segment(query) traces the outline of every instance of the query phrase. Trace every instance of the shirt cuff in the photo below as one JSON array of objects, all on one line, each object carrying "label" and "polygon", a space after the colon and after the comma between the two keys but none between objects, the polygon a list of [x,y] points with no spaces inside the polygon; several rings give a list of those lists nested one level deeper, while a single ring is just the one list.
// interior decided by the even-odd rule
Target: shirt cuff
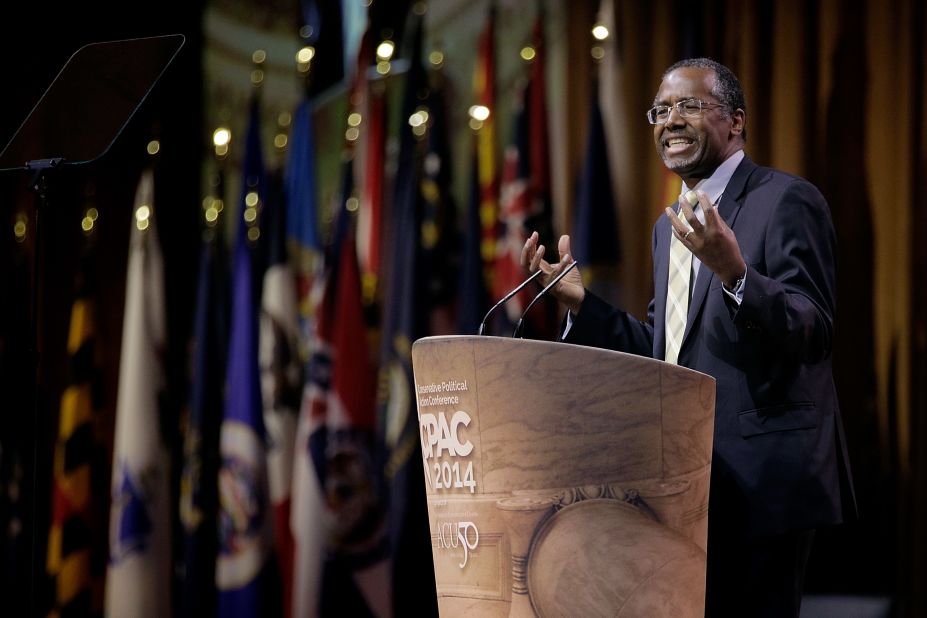
[{"label": "shirt cuff", "polygon": [[722,283],[721,287],[724,293],[730,298],[735,301],[738,307],[741,305],[743,298],[743,293],[745,285],[746,275],[746,271],[743,277],[738,280],[736,285],[731,291]]},{"label": "shirt cuff", "polygon": [[571,311],[567,311],[566,316],[565,324],[562,332],[559,338],[561,341],[565,340],[573,324],[574,317]]}]

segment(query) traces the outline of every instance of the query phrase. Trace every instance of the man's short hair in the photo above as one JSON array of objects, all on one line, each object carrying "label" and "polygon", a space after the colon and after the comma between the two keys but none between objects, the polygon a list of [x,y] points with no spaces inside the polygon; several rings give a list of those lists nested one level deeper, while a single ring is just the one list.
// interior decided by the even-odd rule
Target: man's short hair
[{"label": "man's short hair", "polygon": [[[737,109],[742,109],[745,113],[747,109],[744,93],[738,78],[728,67],[712,59],[703,57],[680,60],[665,70],[662,77],[664,80],[668,74],[680,68],[696,68],[710,70],[716,74],[716,80],[712,93],[726,108],[728,113],[732,113]],[[746,141],[746,128],[743,129],[742,138]]]}]

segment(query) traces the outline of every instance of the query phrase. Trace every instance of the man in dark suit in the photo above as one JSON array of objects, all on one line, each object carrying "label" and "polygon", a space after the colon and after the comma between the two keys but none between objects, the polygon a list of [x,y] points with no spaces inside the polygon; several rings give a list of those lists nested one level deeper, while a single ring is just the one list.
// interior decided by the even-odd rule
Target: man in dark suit
[{"label": "man in dark suit", "polygon": [[[562,338],[566,342],[620,350],[674,362],[715,377],[717,392],[709,514],[706,614],[714,616],[798,616],[804,572],[815,528],[855,517],[855,504],[831,365],[835,308],[835,236],[827,204],[817,188],[799,177],[756,165],[744,155],[746,107],[740,83],[730,70],[710,58],[684,60],[667,69],[647,118],[653,126],[655,146],[666,166],[681,178],[680,201],[655,223],[652,241],[655,293],[643,322],[585,290],[575,268],[553,292],[569,308]],[[535,232],[523,248],[522,263],[531,273],[542,268],[547,282],[572,262],[568,235],[559,240],[560,261],[549,262]]]}]

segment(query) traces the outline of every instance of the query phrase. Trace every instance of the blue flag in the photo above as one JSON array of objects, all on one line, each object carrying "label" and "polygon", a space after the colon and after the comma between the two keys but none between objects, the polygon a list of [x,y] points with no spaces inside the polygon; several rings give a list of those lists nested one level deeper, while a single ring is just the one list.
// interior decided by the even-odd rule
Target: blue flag
[{"label": "blue flag", "polygon": [[[437,615],[437,602],[431,588],[422,584],[433,580],[431,541],[419,451],[419,427],[411,362],[411,343],[428,332],[429,311],[428,264],[423,258],[425,250],[423,234],[423,224],[425,211],[423,166],[429,145],[427,119],[430,115],[430,99],[422,99],[421,93],[428,91],[427,76],[421,61],[422,41],[422,24],[419,18],[416,25],[410,68],[406,76],[404,98],[399,125],[401,129],[399,161],[395,185],[394,213],[396,234],[393,245],[391,278],[388,284],[381,352],[379,414],[386,451],[385,476],[389,494],[389,531],[392,568],[393,615]],[[408,121],[414,114],[418,114],[416,121]]]},{"label": "blue flag", "polygon": [[285,177],[287,238],[301,249],[320,252],[322,246],[320,238],[318,220],[318,202],[316,180],[315,139],[313,124],[313,106],[308,96],[298,106],[294,114],[292,131],[289,141],[289,149]]},{"label": "blue flag", "polygon": [[[308,86],[313,94],[325,91],[343,80],[345,76],[345,66],[350,64],[347,52],[352,42],[344,31],[346,18],[350,23],[354,12],[364,7],[358,3],[341,0],[300,0],[300,5],[304,30],[303,43],[315,49],[315,56],[312,62],[311,75]],[[343,14],[348,10],[348,16]]]},{"label": "blue flag", "polygon": [[578,190],[572,245],[573,255],[589,279],[585,282],[592,289],[613,299],[613,292],[600,289],[600,283],[607,283],[608,277],[595,277],[604,269],[615,268],[620,256],[619,232],[615,212],[615,204],[603,121],[596,84],[595,90],[589,98],[590,106],[585,157]]},{"label": "blue flag", "polygon": [[259,106],[256,99],[251,107],[243,169],[241,208],[233,260],[231,325],[226,382],[226,399],[220,435],[221,464],[219,474],[219,551],[217,560],[218,614],[222,617],[252,617],[269,615],[268,603],[274,596],[271,591],[268,571],[272,546],[272,514],[269,495],[262,402],[258,361],[258,330],[250,232],[254,214],[247,211],[259,204],[264,192],[264,174],[260,143]]},{"label": "blue flag", "polygon": [[222,419],[224,383],[227,360],[228,318],[228,290],[227,251],[221,230],[213,227],[205,229],[200,257],[193,342],[192,379],[189,417],[184,438],[184,451],[179,512],[183,535],[183,566],[181,586],[180,615],[193,617],[216,614],[216,580],[215,573],[217,552],[219,447],[220,424]]}]

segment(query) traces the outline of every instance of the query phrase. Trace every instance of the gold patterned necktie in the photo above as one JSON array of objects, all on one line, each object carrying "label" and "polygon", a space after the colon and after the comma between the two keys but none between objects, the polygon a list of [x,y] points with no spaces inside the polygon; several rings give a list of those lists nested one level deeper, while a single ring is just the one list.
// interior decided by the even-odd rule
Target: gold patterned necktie
[{"label": "gold patterned necktie", "polygon": [[[692,264],[692,254],[671,231],[671,243],[669,257],[668,282],[666,303],[665,338],[665,361],[674,364],[678,364],[678,357],[686,325],[689,302],[689,293]],[[688,222],[681,216],[681,207],[679,211],[680,220],[688,227]],[[680,201],[685,198],[680,197]]]}]

